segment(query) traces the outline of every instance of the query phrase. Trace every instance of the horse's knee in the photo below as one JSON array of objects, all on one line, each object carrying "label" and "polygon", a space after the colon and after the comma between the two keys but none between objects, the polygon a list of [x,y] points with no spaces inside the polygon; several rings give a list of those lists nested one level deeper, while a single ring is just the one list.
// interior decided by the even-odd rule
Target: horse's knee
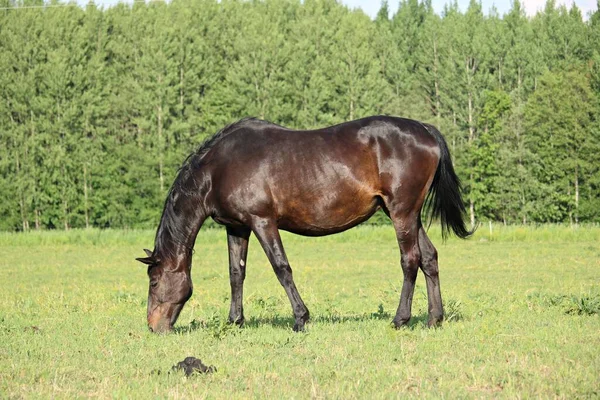
[{"label": "horse's knee", "polygon": [[408,251],[402,252],[401,257],[401,264],[404,274],[412,275],[417,273],[419,265],[420,256],[418,250],[412,249]]},{"label": "horse's knee", "polygon": [[293,283],[293,277],[291,267],[287,264],[279,264],[273,267],[273,268],[276,275],[279,281],[284,287],[289,285]]},{"label": "horse's knee", "polygon": [[421,256],[424,262],[428,264],[437,263],[438,259],[438,253],[434,246],[432,246],[426,250],[422,250],[421,252]]},{"label": "horse's knee", "polygon": [[230,282],[235,285],[240,285],[244,283],[245,277],[245,273],[239,270],[230,270]]},{"label": "horse's knee", "polygon": [[423,261],[421,267],[424,274],[429,277],[438,277],[439,275],[439,269],[437,263],[438,262],[432,261]]},{"label": "horse's knee", "polygon": [[439,275],[438,260],[438,254],[436,249],[432,247],[431,249],[427,249],[426,251],[422,251],[421,256],[421,267],[424,273],[428,276],[432,277],[436,277]]}]

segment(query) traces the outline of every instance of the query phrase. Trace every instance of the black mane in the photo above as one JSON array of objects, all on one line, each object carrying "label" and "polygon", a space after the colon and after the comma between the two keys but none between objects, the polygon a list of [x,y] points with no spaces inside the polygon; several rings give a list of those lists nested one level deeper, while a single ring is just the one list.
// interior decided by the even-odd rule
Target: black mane
[{"label": "black mane", "polygon": [[[212,136],[208,138],[201,144],[197,150],[189,155],[178,170],[178,174],[169,191],[163,207],[163,211],[160,223],[155,238],[155,247],[153,253],[153,257],[158,260],[165,255],[174,255],[175,246],[184,244],[189,235],[185,221],[181,221],[180,217],[175,209],[175,203],[180,196],[192,196],[196,194],[198,188],[196,184],[193,180],[194,171],[202,166],[203,159],[209,152],[222,138],[244,126],[247,122],[269,123],[252,117],[248,117],[237,121],[225,127]],[[191,186],[190,181],[194,183]]]},{"label": "black mane", "polygon": [[197,158],[201,159],[224,137],[233,132],[237,129],[243,126],[246,122],[257,121],[265,122],[253,117],[246,117],[230,124],[225,127],[212,136],[206,139],[199,147],[196,151],[188,156],[186,162],[191,158]]}]

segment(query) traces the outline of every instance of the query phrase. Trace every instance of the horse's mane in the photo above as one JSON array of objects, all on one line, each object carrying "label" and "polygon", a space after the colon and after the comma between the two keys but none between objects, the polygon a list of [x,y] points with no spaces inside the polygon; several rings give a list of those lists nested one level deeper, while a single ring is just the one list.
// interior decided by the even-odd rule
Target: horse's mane
[{"label": "horse's mane", "polygon": [[[176,200],[181,196],[191,196],[197,193],[198,186],[193,180],[194,171],[202,166],[204,158],[209,152],[221,139],[243,127],[250,122],[269,123],[252,117],[248,117],[237,121],[225,127],[212,136],[208,138],[192,153],[187,157],[178,171],[177,176],[172,185],[169,191],[163,207],[163,211],[155,239],[155,246],[153,254],[155,258],[165,254],[165,253],[173,255],[174,245],[178,244],[183,245],[189,234],[187,221],[176,213],[174,206]],[[190,185],[191,180],[194,184]]]},{"label": "horse's mane", "polygon": [[230,124],[225,127],[219,131],[211,137],[207,138],[199,147],[196,151],[189,156],[188,159],[191,157],[203,158],[221,139],[235,131],[251,122],[263,123],[267,123],[269,122],[258,119],[254,117],[246,117]]}]

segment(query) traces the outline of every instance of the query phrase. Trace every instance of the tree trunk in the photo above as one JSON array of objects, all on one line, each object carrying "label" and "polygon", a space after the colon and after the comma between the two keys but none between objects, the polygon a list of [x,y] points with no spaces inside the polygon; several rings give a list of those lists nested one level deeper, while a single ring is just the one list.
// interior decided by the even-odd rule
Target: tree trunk
[{"label": "tree trunk", "polygon": [[470,88],[469,87],[468,98],[468,117],[469,131],[469,135],[468,139],[470,145],[471,144],[474,138],[473,114],[473,107],[472,92]]},{"label": "tree trunk", "polygon": [[[522,104],[522,74],[521,67],[519,64],[518,69],[518,81],[517,104],[517,109],[515,130],[516,140],[516,146],[518,162],[519,170],[522,170],[523,162],[523,152],[522,137],[521,133],[522,129],[522,117],[523,115],[521,110]],[[521,197],[522,204],[522,208],[525,209],[525,198],[524,193]],[[527,218],[526,212],[523,216],[523,224],[526,224]]]},{"label": "tree trunk", "polygon": [[64,227],[65,231],[68,231],[70,228],[67,215],[68,211],[68,203],[66,199],[64,199],[63,202],[63,211],[65,216],[64,217]]},{"label": "tree trunk", "polygon": [[[38,185],[38,178],[36,161],[34,156],[31,164],[33,191],[32,202],[34,209],[35,227],[36,231],[40,229],[40,212],[38,206],[39,206]],[[30,111],[31,125],[30,129],[31,137],[32,139],[35,135],[35,128],[34,115],[33,111]]]},{"label": "tree trunk", "polygon": [[502,86],[502,62],[500,59],[498,62],[499,79],[499,85]]},{"label": "tree trunk", "polygon": [[182,64],[180,67],[180,97],[179,101],[180,105],[180,112],[182,117],[183,117],[184,111],[184,69]]},{"label": "tree trunk", "polygon": [[[519,196],[519,199],[521,203],[521,210],[525,210],[526,202],[525,194],[523,190],[523,188],[521,188]],[[522,224],[526,224],[527,217],[525,211],[522,216]]]},{"label": "tree trunk", "polygon": [[435,37],[433,43],[434,59],[434,63],[433,67],[434,75],[435,99],[436,109],[436,117],[438,129],[441,129],[441,116],[440,95],[439,90],[438,67],[438,62],[437,45]]},{"label": "tree trunk", "polygon": [[579,197],[580,196],[579,191],[578,170],[578,166],[576,165],[574,181],[575,191],[575,224],[578,225],[578,217]]},{"label": "tree trunk", "polygon": [[[68,205],[67,194],[64,185],[66,185],[67,184],[63,183],[62,198],[63,196],[63,207],[64,227],[65,231],[68,231],[70,227],[69,225],[68,216]],[[63,179],[66,179],[66,172],[63,164],[62,171]]]},{"label": "tree trunk", "polygon": [[[568,215],[569,217],[569,221],[571,228],[573,225],[573,212],[571,208],[569,207]],[[571,195],[571,187],[569,183],[567,191],[567,197],[570,197]]]},{"label": "tree trunk", "polygon": [[164,158],[163,151],[163,134],[162,129],[163,131],[162,120],[162,105],[157,106],[157,124],[158,142],[159,164],[159,171],[160,191],[163,192],[164,190],[164,180],[163,171],[164,163],[163,156]]},{"label": "tree trunk", "polygon": [[[452,154],[456,154],[456,138],[454,134],[452,136],[451,148],[452,146]],[[456,128],[457,124],[457,119],[456,112],[454,109],[453,114],[453,127]]]},{"label": "tree trunk", "polygon": [[84,200],[84,205],[85,223],[86,229],[89,229],[89,223],[88,202],[88,196],[87,175],[87,168],[85,162],[83,165],[83,178]]},{"label": "tree trunk", "polygon": [[[469,134],[468,141],[469,147],[471,147],[474,139],[473,113],[473,103],[471,85],[469,85],[468,98],[468,116]],[[470,216],[471,228],[473,228],[475,224],[474,207],[474,201],[471,193],[469,200],[469,212]],[[470,174],[470,181],[472,186],[474,177],[472,171]],[[471,165],[472,170],[473,165]]]},{"label": "tree trunk", "polygon": [[[17,183],[19,203],[20,209],[21,219],[23,231],[27,230],[29,225],[26,217],[26,213],[24,199],[22,190]],[[13,139],[13,144],[15,151],[16,174],[17,182],[20,177],[20,173],[21,167],[19,156],[19,149],[20,147],[18,143],[16,143],[16,139]],[[14,126],[17,124],[13,117],[11,112],[10,119]]]},{"label": "tree trunk", "polygon": [[517,104],[517,108],[519,111],[516,123],[516,135],[518,152],[518,158],[519,166],[522,166],[522,155],[520,150],[520,146],[521,120],[521,90],[522,84],[521,67],[519,64],[518,71],[518,89]]},{"label": "tree trunk", "polygon": [[[472,229],[475,225],[474,206],[474,202],[472,198],[470,199],[469,200],[469,209],[470,217],[471,227]],[[472,179],[472,176],[471,177]]]},{"label": "tree trunk", "polygon": [[[24,199],[22,187],[18,189],[19,193],[18,195],[19,201],[20,211],[22,224],[22,228],[24,232],[28,231],[29,227],[28,221],[26,216],[27,212],[26,212]],[[18,178],[20,174],[21,167],[18,150],[17,149],[16,156],[16,172]]]}]

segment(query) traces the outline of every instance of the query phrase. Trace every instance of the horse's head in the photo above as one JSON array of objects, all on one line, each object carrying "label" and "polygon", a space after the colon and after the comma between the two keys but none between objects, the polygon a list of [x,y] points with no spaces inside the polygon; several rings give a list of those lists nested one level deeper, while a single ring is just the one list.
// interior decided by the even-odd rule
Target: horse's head
[{"label": "horse's head", "polygon": [[135,259],[148,265],[149,287],[147,314],[148,326],[152,332],[161,333],[170,331],[175,323],[184,305],[192,294],[193,287],[190,275],[190,269],[189,260],[177,259],[160,259],[149,250],[145,249],[144,250],[148,257]]}]

